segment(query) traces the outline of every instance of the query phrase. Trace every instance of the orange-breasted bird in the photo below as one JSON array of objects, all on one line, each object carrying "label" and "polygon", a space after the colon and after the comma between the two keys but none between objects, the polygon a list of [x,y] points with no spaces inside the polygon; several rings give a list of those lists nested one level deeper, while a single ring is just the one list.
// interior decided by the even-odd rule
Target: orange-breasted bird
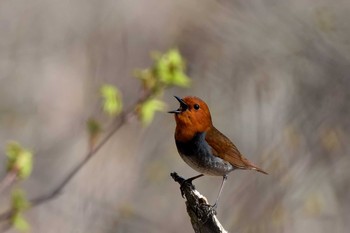
[{"label": "orange-breasted bird", "polygon": [[176,96],[175,97],[180,103],[180,107],[176,110],[168,112],[175,114],[176,125],[175,136],[175,140],[178,152],[184,161],[195,170],[202,173],[185,181],[191,181],[204,175],[221,176],[223,177],[220,189],[214,205],[212,207],[216,208],[222,189],[227,178],[227,174],[236,169],[251,170],[255,170],[264,174],[268,174],[245,158],[231,141],[223,134],[213,126],[210,112],[206,103],[198,97],[188,96],[182,99]]}]

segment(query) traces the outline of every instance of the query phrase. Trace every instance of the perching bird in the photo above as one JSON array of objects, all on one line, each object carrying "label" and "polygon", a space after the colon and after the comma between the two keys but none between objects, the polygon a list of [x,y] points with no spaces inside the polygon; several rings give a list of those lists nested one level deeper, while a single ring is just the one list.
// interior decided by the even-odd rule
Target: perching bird
[{"label": "perching bird", "polygon": [[262,173],[267,174],[267,173],[253,164],[244,157],[233,143],[223,134],[214,127],[212,121],[210,112],[207,104],[198,97],[188,96],[182,99],[176,96],[175,97],[180,103],[180,107],[176,110],[168,112],[175,114],[176,125],[175,136],[175,140],[178,151],[184,161],[195,170],[201,173],[200,175],[187,179],[186,181],[191,181],[204,175],[222,176],[223,178],[219,192],[213,207],[216,208],[222,189],[227,178],[227,174],[236,169],[251,170],[255,170]]}]

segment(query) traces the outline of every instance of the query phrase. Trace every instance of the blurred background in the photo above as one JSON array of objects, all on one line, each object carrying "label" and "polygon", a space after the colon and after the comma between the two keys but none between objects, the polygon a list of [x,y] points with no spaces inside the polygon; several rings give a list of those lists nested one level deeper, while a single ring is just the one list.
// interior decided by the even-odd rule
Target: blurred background
[{"label": "blurred background", "polygon": [[[188,74],[192,79],[192,86],[188,89],[173,88],[165,92],[164,99],[170,110],[177,109],[178,103],[172,96],[196,95],[206,101],[211,109],[214,125],[235,142],[246,157],[271,174],[267,176],[250,171],[236,171],[230,174],[218,206],[218,217],[228,232],[347,232],[350,226],[350,76],[350,2],[346,0],[247,1],[243,0],[148,0],[90,1],[44,0],[33,1],[3,0],[0,6],[0,151],[4,151],[7,140],[16,140],[35,153],[35,166],[31,178],[22,184],[29,198],[51,191],[87,152],[86,119],[100,113],[99,87],[105,83],[115,84],[121,90],[125,106],[129,106],[137,100],[140,82],[131,76],[135,69],[149,67],[152,62],[149,56],[152,51],[165,51],[176,46],[187,61]],[[173,116],[159,112],[152,124],[146,129],[136,121],[124,126],[74,178],[59,197],[27,212],[25,216],[31,225],[31,232],[73,233],[152,232],[193,232],[178,185],[168,175],[174,170],[186,178],[198,174],[183,162],[177,152],[173,137],[175,125]],[[213,203],[221,182],[221,177],[205,177],[195,181],[196,188]],[[9,198],[7,193],[0,196],[0,213],[8,207]],[[5,175],[5,156],[0,156],[0,178]]]}]

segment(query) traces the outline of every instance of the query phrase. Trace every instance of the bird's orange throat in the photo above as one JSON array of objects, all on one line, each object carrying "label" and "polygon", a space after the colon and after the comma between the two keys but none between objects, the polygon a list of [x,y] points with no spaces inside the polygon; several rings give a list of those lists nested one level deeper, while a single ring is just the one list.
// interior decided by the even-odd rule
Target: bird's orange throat
[{"label": "bird's orange throat", "polygon": [[177,114],[179,115],[175,115],[176,124],[175,137],[176,140],[182,142],[187,142],[193,139],[193,138],[197,133],[206,132],[210,129],[212,125],[211,121],[201,121],[195,120],[190,117],[183,114]]},{"label": "bird's orange throat", "polygon": [[185,129],[177,126],[176,128],[175,135],[175,139],[178,141],[183,142],[187,142],[191,140],[194,136],[196,133],[196,132],[190,129],[186,130],[183,130]]}]

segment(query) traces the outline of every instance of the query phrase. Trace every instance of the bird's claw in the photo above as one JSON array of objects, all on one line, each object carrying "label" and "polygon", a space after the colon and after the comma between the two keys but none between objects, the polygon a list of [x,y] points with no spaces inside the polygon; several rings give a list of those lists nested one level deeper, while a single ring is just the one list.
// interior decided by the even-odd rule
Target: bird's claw
[{"label": "bird's claw", "polygon": [[216,202],[214,205],[210,206],[212,209],[216,211],[218,205],[217,204]]},{"label": "bird's claw", "polygon": [[215,203],[214,205],[209,207],[209,213],[213,215],[216,215],[217,213],[216,208],[217,210],[217,204]]}]

